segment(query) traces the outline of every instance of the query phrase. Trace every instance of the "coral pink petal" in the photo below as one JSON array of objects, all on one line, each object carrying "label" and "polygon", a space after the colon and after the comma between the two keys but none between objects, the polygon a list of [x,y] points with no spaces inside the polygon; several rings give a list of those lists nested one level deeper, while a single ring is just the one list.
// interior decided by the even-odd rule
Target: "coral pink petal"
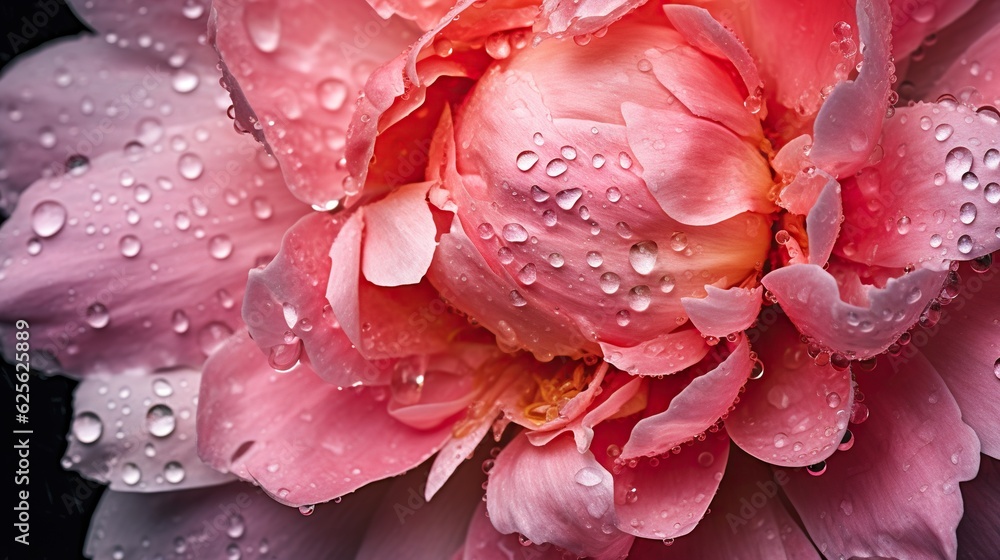
[{"label": "coral pink petal", "polygon": [[434,460],[427,478],[424,494],[424,499],[430,501],[450,478],[457,468],[467,460],[492,427],[493,420],[500,411],[500,406],[498,405],[487,414],[485,419],[468,432],[460,437],[453,437],[441,448]]},{"label": "coral pink petal", "polygon": [[388,412],[395,419],[409,426],[424,430],[435,428],[461,412],[465,411],[475,396],[474,379],[471,371],[445,371],[438,369],[432,370],[424,371],[419,395],[415,397],[411,394],[412,388],[404,384],[397,388],[397,393],[389,403]]},{"label": "coral pink petal", "polygon": [[908,3],[891,2],[892,22],[893,56],[899,61],[917,49],[925,38],[939,31],[958,19],[976,4],[978,0],[923,0],[922,2]]},{"label": "coral pink petal", "polygon": [[[400,423],[387,413],[386,388],[352,388],[341,390],[320,380],[305,361],[286,373],[276,373],[246,334],[238,333],[205,365],[198,405],[198,450],[203,460],[213,467],[259,483],[275,499],[289,505],[304,505],[327,501],[351,492],[371,482],[400,474],[426,460],[451,437],[451,426],[447,424],[433,430],[418,430]],[[254,402],[252,407],[242,406],[243,402]]]},{"label": "coral pink petal", "polygon": [[637,8],[645,4],[646,0],[585,0],[570,2],[559,0],[543,0],[540,13],[535,24],[535,30],[547,35],[562,37],[568,35],[578,35],[591,34],[606,28]]},{"label": "coral pink petal", "polygon": [[[662,7],[675,28],[682,33],[691,44],[708,54],[731,62],[739,73],[749,94],[758,97],[763,84],[756,63],[748,50],[734,34],[713,18],[706,9],[694,6],[671,4]],[[766,116],[766,108],[760,107],[760,117]],[[757,98],[754,103],[763,101]]]},{"label": "coral pink petal", "polygon": [[949,306],[945,307],[943,316],[936,326],[926,331],[915,331],[910,347],[904,348],[904,355],[909,355],[915,347],[932,363],[948,386],[961,408],[963,420],[977,432],[982,446],[982,452],[995,458],[1000,458],[1000,432],[996,428],[1000,407],[995,396],[1000,375],[1000,300],[996,295],[1000,289],[1000,275],[995,268],[981,278],[967,269],[961,270],[964,277],[959,295]]},{"label": "coral pink petal", "polygon": [[213,488],[142,495],[111,490],[104,493],[91,522],[83,554],[90,558],[110,558],[173,557],[182,553],[194,558],[226,558],[250,543],[265,550],[294,558],[353,558],[361,543],[361,536],[386,490],[384,486],[371,486],[345,498],[342,503],[320,506],[307,518],[298,511],[275,502],[261,490],[248,484],[235,482]]},{"label": "coral pink petal", "polygon": [[596,460],[591,452],[579,453],[571,437],[560,437],[542,447],[535,447],[523,434],[514,439],[499,455],[491,472],[487,494],[487,506],[490,518],[497,530],[502,533],[520,533],[534,543],[548,543],[565,548],[578,555],[609,559],[618,558],[627,551],[633,538],[614,529],[607,533],[601,528],[615,525],[614,482],[611,474]]},{"label": "coral pink petal", "polygon": [[473,514],[469,525],[464,548],[453,560],[508,560],[521,557],[534,560],[563,560],[568,553],[563,549],[547,543],[524,545],[516,534],[504,534],[497,531],[487,513],[487,506],[483,502]]},{"label": "coral pink petal", "polygon": [[196,446],[195,417],[191,412],[191,403],[197,400],[201,374],[194,370],[176,368],[151,375],[134,377],[94,375],[83,380],[74,391],[74,417],[63,461],[86,478],[107,484],[112,490],[130,492],[150,492],[173,491],[220,484],[232,481],[233,477],[211,469],[198,458]]},{"label": "coral pink petal", "polygon": [[285,233],[279,252],[267,266],[250,270],[242,312],[243,318],[254,341],[267,354],[295,353],[288,347],[287,332],[291,333],[300,340],[312,366],[323,379],[337,386],[349,386],[359,382],[368,385],[385,384],[388,373],[364,359],[341,328],[329,307],[322,287],[327,285],[332,267],[328,249],[348,217],[342,214],[311,213],[301,219]]},{"label": "coral pink petal", "polygon": [[961,485],[964,504],[964,513],[957,532],[960,553],[960,557],[974,559],[986,559],[995,553],[996,547],[995,528],[1000,526],[1000,461],[986,457],[981,457],[980,468],[976,478]]},{"label": "coral pink petal", "polygon": [[602,388],[602,395],[609,393],[611,395],[605,398],[584,415],[558,430],[554,431],[529,431],[527,435],[530,442],[534,445],[538,446],[546,444],[565,432],[572,432],[577,446],[578,451],[582,453],[589,449],[594,435],[594,427],[606,420],[619,414],[623,406],[630,402],[644,387],[642,378],[634,378],[616,388]]},{"label": "coral pink petal", "polygon": [[877,355],[896,341],[900,335],[914,325],[929,302],[940,293],[947,272],[920,269],[897,278],[889,279],[885,287],[865,286],[865,302],[845,302],[841,298],[837,279],[819,265],[801,264],[773,270],[761,280],[765,287],[774,294],[785,312],[801,333],[812,338],[820,346],[835,352],[853,353],[859,360]]},{"label": "coral pink petal", "polygon": [[888,97],[891,86],[892,70],[890,37],[891,17],[887,2],[883,0],[858,0],[856,8],[858,27],[858,44],[865,44],[863,67],[854,81],[842,81],[834,87],[817,114],[813,130],[814,142],[809,156],[817,166],[837,178],[847,176],[859,170],[878,144],[882,125],[888,106]]},{"label": "coral pink petal", "polygon": [[621,370],[634,375],[652,376],[667,375],[680,371],[697,363],[708,353],[709,349],[701,334],[695,328],[683,328],[674,332],[658,336],[631,347],[621,347],[605,342],[600,344],[605,360]]},{"label": "coral pink petal", "polygon": [[279,162],[290,190],[301,200],[325,209],[332,209],[350,188],[344,186],[348,171],[339,162],[345,155],[347,129],[355,107],[354,100],[373,69],[403,51],[417,35],[412,25],[399,19],[383,21],[364,0],[346,0],[335,5],[295,0],[271,0],[256,2],[235,0],[214,5],[211,26],[215,47],[222,59],[226,83],[231,92],[239,124],[266,145]]},{"label": "coral pink petal", "polygon": [[618,529],[642,538],[666,539],[679,537],[693,530],[707,510],[725,472],[730,448],[729,439],[723,432],[708,435],[704,441],[696,441],[690,446],[685,446],[679,454],[671,454],[662,458],[640,459],[636,467],[625,467],[615,477],[615,509],[618,514]]},{"label": "coral pink petal", "polygon": [[415,284],[421,280],[429,267],[435,252],[437,228],[426,199],[431,183],[417,183],[401,187],[384,199],[365,207],[365,238],[362,256],[361,270],[367,280],[375,285],[388,287]]},{"label": "coral pink petal", "polygon": [[896,117],[887,122],[882,134],[885,157],[872,168],[864,170],[856,179],[856,186],[844,190],[845,231],[837,247],[838,253],[860,263],[900,267],[922,263],[937,265],[947,260],[969,260],[1000,250],[1000,117],[990,112],[977,113],[966,105],[952,103],[924,104],[898,109]]},{"label": "coral pink petal", "polygon": [[330,304],[334,315],[344,332],[357,345],[361,340],[361,318],[359,290],[360,286],[360,267],[363,229],[363,209],[351,215],[341,227],[329,249],[329,257],[332,264],[326,290],[326,297]]},{"label": "coral pink petal", "polygon": [[737,445],[755,458],[779,466],[802,467],[818,463],[833,454],[845,433],[854,401],[850,368],[838,372],[830,363],[819,367],[807,354],[807,346],[800,341],[798,332],[786,318],[778,317],[775,323],[758,327],[760,338],[755,347],[764,368],[763,378],[748,383],[740,402],[726,420],[726,430]]},{"label": "coral pink petal", "polygon": [[683,298],[682,302],[691,322],[703,335],[721,338],[738,331],[748,328],[756,319],[761,306],[763,288],[759,286],[751,289],[735,287],[724,290],[710,285],[705,287],[708,295],[704,298]]},{"label": "coral pink petal", "polygon": [[[242,298],[248,269],[277,252],[280,235],[307,210],[285,190],[271,160],[251,141],[234,134],[220,113],[220,118],[173,128],[170,134],[186,150],[179,153],[168,148],[127,154],[115,150],[90,161],[86,171],[38,181],[22,195],[19,205],[0,233],[0,255],[8,256],[0,266],[0,323],[8,326],[23,318],[31,325],[37,360],[31,362],[36,369],[57,369],[73,377],[97,373],[147,373],[162,367],[199,366],[240,324],[238,301]],[[7,352],[13,350],[14,337],[3,337]]]},{"label": "coral pink petal", "polygon": [[486,480],[481,465],[489,456],[489,448],[483,448],[458,470],[433,500],[425,501],[419,490],[427,474],[426,466],[419,467],[402,476],[391,480],[389,488],[364,532],[363,543],[354,560],[382,560],[392,558],[409,558],[446,559],[465,546],[467,531],[478,507],[482,506],[483,484]]},{"label": "coral pink petal", "polygon": [[690,534],[678,539],[668,547],[656,540],[637,540],[629,554],[630,560],[682,560],[692,558],[712,560],[751,559],[786,560],[819,560],[821,557],[786,507],[781,497],[781,488],[788,479],[788,474],[783,471],[773,472],[763,464],[736,449],[731,449],[723,479],[709,511]]},{"label": "coral pink petal", "polygon": [[[924,50],[924,59],[917,61],[911,60],[905,79],[914,85],[912,99],[932,101],[947,93],[955,97],[977,104],[981,102],[993,104],[998,96],[995,87],[991,81],[985,79],[992,69],[990,53],[994,51],[996,41],[1000,33],[1000,5],[993,2],[977,2],[972,8],[951,25],[937,33],[937,41],[932,48]],[[977,66],[975,76],[972,70],[974,62]]]},{"label": "coral pink petal", "polygon": [[[642,178],[666,215],[684,224],[703,226],[713,225],[748,211],[767,215],[776,209],[767,196],[772,184],[770,172],[758,149],[718,123],[686,115],[680,112],[653,109],[626,101],[620,108],[626,122],[629,145],[643,168]],[[670,143],[667,150],[657,141],[665,128],[700,140],[696,142]],[[719,165],[707,165],[710,160]]]},{"label": "coral pink petal", "polygon": [[728,413],[750,373],[753,363],[746,338],[743,338],[727,358],[709,372],[694,379],[675,396],[664,411],[644,418],[637,423],[622,451],[623,459],[663,454],[703,432]]},{"label": "coral pink petal", "polygon": [[964,513],[959,483],[974,478],[979,465],[979,443],[974,431],[962,422],[960,409],[940,376],[921,355],[905,361],[880,357],[878,367],[872,372],[857,378],[871,416],[866,422],[851,426],[856,442],[850,450],[835,454],[828,460],[826,473],[816,478],[803,470],[789,472],[790,479],[784,488],[812,539],[827,557],[928,558],[954,558],[956,553],[955,529]]}]

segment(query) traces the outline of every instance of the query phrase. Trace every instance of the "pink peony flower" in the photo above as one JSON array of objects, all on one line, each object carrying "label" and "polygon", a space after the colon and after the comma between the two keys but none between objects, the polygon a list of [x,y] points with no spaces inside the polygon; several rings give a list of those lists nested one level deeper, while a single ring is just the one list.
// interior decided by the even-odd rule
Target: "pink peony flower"
[{"label": "pink peony flower", "polygon": [[413,1],[192,0],[148,4],[105,0],[73,6],[96,31],[24,56],[0,79],[0,203],[9,214],[0,238],[0,331],[6,358],[21,361],[15,332],[30,331],[32,368],[79,378],[65,466],[110,486],[95,515],[85,553],[92,558],[559,558],[991,558],[997,547],[1000,344],[1000,282],[991,264],[1000,242],[1000,90],[993,78],[1000,10],[993,1],[687,2],[505,0]]}]

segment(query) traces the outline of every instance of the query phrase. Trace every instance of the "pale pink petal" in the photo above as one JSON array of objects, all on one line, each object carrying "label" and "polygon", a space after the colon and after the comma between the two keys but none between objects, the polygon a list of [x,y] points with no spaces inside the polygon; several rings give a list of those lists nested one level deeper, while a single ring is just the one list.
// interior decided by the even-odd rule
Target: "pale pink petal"
[{"label": "pale pink petal", "polygon": [[818,463],[835,452],[846,431],[854,400],[850,368],[838,372],[830,363],[819,367],[807,353],[807,345],[799,341],[799,334],[787,319],[779,316],[775,322],[758,327],[759,341],[754,347],[763,365],[763,378],[749,382],[734,411],[726,418],[726,430],[738,446],[757,459],[781,466],[802,467]]},{"label": "pale pink petal", "polygon": [[682,298],[682,304],[693,325],[704,335],[720,338],[734,332],[741,331],[749,327],[756,319],[761,306],[763,288],[759,286],[751,289],[735,287],[724,290],[710,285],[705,287],[708,295],[704,298]]},{"label": "pale pink petal", "polygon": [[423,495],[425,500],[431,500],[450,478],[457,468],[466,461],[480,443],[493,424],[493,420],[501,410],[498,404],[486,417],[487,419],[475,426],[472,430],[460,437],[453,437],[442,447],[435,458],[430,470]]},{"label": "pale pink petal", "polygon": [[864,403],[870,411],[869,420],[851,427],[856,441],[850,450],[836,454],[828,460],[825,474],[813,477],[804,470],[789,471],[789,481],[784,488],[813,541],[826,557],[928,558],[954,558],[956,546],[955,531],[963,512],[959,482],[973,479],[979,465],[979,443],[974,432],[961,421],[959,408],[943,381],[928,362],[919,355],[905,362],[880,356],[877,369],[856,379],[867,398]]},{"label": "pale pink petal", "polygon": [[351,560],[361,544],[361,535],[386,490],[385,486],[373,485],[345,498],[341,504],[320,505],[308,518],[298,511],[275,502],[259,488],[238,482],[212,488],[153,494],[125,493],[111,490],[104,493],[91,522],[84,552],[90,558],[168,558],[180,555],[190,558],[229,558],[249,547],[263,555],[276,554],[291,558],[323,558],[333,560]]},{"label": "pale pink petal", "polygon": [[451,426],[446,424],[434,430],[417,430],[400,423],[387,413],[386,388],[349,388],[341,390],[320,380],[305,361],[286,373],[275,372],[253,342],[244,334],[237,333],[206,365],[198,404],[198,450],[203,460],[211,466],[257,482],[275,499],[288,505],[304,505],[327,501],[353,491],[371,482],[402,473],[426,460],[451,437]]},{"label": "pale pink petal", "polygon": [[785,312],[801,333],[811,338],[822,347],[837,352],[850,354],[859,359],[877,355],[887,348],[917,321],[927,304],[940,293],[947,272],[920,269],[897,278],[890,278],[884,287],[864,286],[864,301],[850,302],[842,300],[837,279],[821,267],[813,264],[800,264],[774,270],[763,278],[762,283],[775,296]]},{"label": "pale pink petal", "polygon": [[[238,301],[242,298],[248,270],[277,252],[280,235],[307,210],[285,190],[271,160],[252,141],[234,134],[220,111],[218,118],[170,129],[171,143],[184,149],[180,153],[166,146],[128,154],[115,150],[90,161],[88,171],[38,181],[22,195],[21,202],[0,233],[0,322],[5,325],[20,319],[28,321],[34,334],[32,349],[40,353],[33,366],[79,376],[95,373],[147,373],[159,368],[184,365],[197,368],[240,323]],[[7,351],[13,350],[13,337],[2,337]]]},{"label": "pale pink petal", "polygon": [[900,267],[922,263],[937,265],[947,260],[970,260],[1000,249],[1000,141],[1000,121],[990,113],[977,113],[966,105],[951,103],[921,104],[897,110],[897,116],[886,122],[882,142],[885,156],[874,166],[862,172],[844,188],[844,230],[837,247],[837,253],[861,263]]},{"label": "pale pink petal", "polygon": [[997,419],[1000,415],[1000,409],[995,393],[1000,382],[1000,300],[997,296],[1000,280],[995,268],[982,277],[965,268],[961,270],[964,280],[959,284],[961,290],[953,302],[943,309],[943,316],[935,326],[925,331],[914,331],[911,345],[903,349],[905,357],[918,349],[937,370],[948,386],[961,408],[963,420],[975,430],[981,442],[982,452],[995,458],[1000,457],[1000,433],[997,429]]},{"label": "pale pink petal", "polygon": [[958,546],[958,557],[971,560],[986,560],[996,552],[995,528],[1000,526],[1000,462],[985,456],[981,458],[979,472],[973,480],[961,484],[964,504],[964,513],[957,530]]},{"label": "pale pink petal", "polygon": [[892,54],[898,61],[917,49],[925,38],[945,28],[972,8],[979,0],[923,0],[919,2],[890,2],[892,16]]},{"label": "pale pink petal", "polygon": [[411,370],[408,375],[422,375],[422,380],[415,390],[415,382],[403,377],[397,373],[394,377],[395,384],[393,397],[388,405],[388,413],[397,420],[407,425],[418,429],[427,430],[438,426],[465,410],[475,397],[477,393],[475,374],[476,366],[462,364],[453,366],[433,364],[436,357],[430,357],[397,363],[396,370],[400,371],[414,362],[433,362]]},{"label": "pale pink petal", "polygon": [[691,533],[674,541],[668,546],[656,540],[638,539],[629,554],[630,560],[681,560],[691,558],[710,560],[756,559],[779,560],[820,560],[819,554],[787,509],[781,498],[781,488],[788,480],[788,474],[780,470],[773,473],[762,464],[736,449],[731,449],[725,473],[718,491],[711,503],[711,511],[706,514]]},{"label": "pale pink petal", "polygon": [[388,287],[415,284],[421,280],[429,267],[434,255],[437,229],[426,199],[431,183],[418,183],[401,187],[384,199],[365,207],[365,238],[362,256],[361,270],[367,280],[375,285]]},{"label": "pale pink petal", "polygon": [[361,318],[359,290],[360,286],[360,268],[363,226],[363,209],[348,217],[330,246],[329,255],[332,264],[326,290],[326,297],[339,324],[349,339],[357,344],[361,339]]},{"label": "pale pink petal", "polygon": [[750,373],[753,363],[751,359],[747,339],[743,337],[732,353],[715,368],[693,380],[670,400],[669,406],[662,412],[644,418],[635,425],[627,442],[621,451],[624,459],[662,454],[704,432],[729,411]]},{"label": "pale pink petal", "polygon": [[543,36],[563,37],[567,35],[578,35],[591,34],[606,28],[646,3],[646,0],[581,0],[570,2],[559,0],[543,0],[540,13],[535,23],[535,30],[543,32]]},{"label": "pale pink petal", "polygon": [[197,455],[195,431],[195,411],[201,374],[196,370],[175,369],[144,376],[90,376],[80,383],[74,391],[74,415],[63,463],[89,479],[110,485],[111,490],[131,492],[151,492],[172,491],[221,484],[233,480],[232,476],[219,473],[201,462]]},{"label": "pale pink petal", "polygon": [[[93,160],[107,153],[119,153],[128,146],[133,149],[167,147],[176,127],[194,123],[218,115],[226,106],[224,92],[214,86],[214,57],[211,50],[197,44],[197,35],[204,32],[206,18],[203,4],[192,2],[189,17],[182,15],[181,5],[160,2],[138,14],[138,9],[118,0],[98,3],[78,3],[76,10],[106,35],[68,38],[47,44],[43,49],[20,56],[5,71],[0,86],[0,169],[0,211],[12,212],[18,195],[39,178],[57,176],[80,163],[79,155]],[[39,4],[38,15],[48,17],[46,10],[59,9],[60,4]],[[7,38],[15,48],[20,34],[14,32]]]},{"label": "pale pink petal", "polygon": [[561,437],[542,447],[535,447],[523,434],[514,439],[499,455],[491,472],[487,492],[487,507],[494,526],[501,533],[520,533],[534,543],[551,543],[580,555],[598,558],[618,558],[628,550],[633,538],[615,529],[614,481],[611,474],[596,460],[591,452],[579,453],[571,437]]},{"label": "pale pink petal", "polygon": [[703,8],[692,6],[670,4],[662,7],[675,28],[682,33],[691,44],[708,54],[731,62],[742,78],[748,94],[748,112],[757,109],[762,119],[768,110],[762,105],[761,92],[763,84],[755,61],[746,47],[731,31],[715,20],[709,12]]},{"label": "pale pink petal", "polygon": [[673,374],[697,363],[708,353],[709,348],[701,334],[695,328],[685,328],[674,332],[659,336],[630,347],[622,347],[604,342],[600,344],[605,360],[621,370],[634,375],[652,376]]},{"label": "pale pink petal", "polygon": [[429,29],[439,22],[454,4],[452,0],[367,0],[368,4],[384,19],[389,19],[394,15],[413,21],[422,29]]},{"label": "pale pink petal", "polygon": [[848,176],[861,168],[879,141],[881,128],[888,106],[888,96],[891,86],[892,69],[890,37],[891,17],[887,2],[880,0],[858,0],[856,8],[859,44],[865,45],[863,65],[855,80],[839,82],[823,103],[815,120],[813,133],[814,143],[809,156],[816,165],[836,178]]},{"label": "pale pink petal", "polygon": [[824,266],[828,261],[836,243],[844,218],[840,184],[831,177],[826,176],[827,182],[807,214],[806,224],[809,241],[809,264]]},{"label": "pale pink petal", "polygon": [[658,458],[640,459],[635,467],[625,466],[615,477],[615,509],[618,514],[618,529],[642,538],[668,539],[685,535],[693,529],[707,510],[726,469],[730,446],[729,439],[723,432],[708,435],[704,441],[696,441],[690,446],[685,446],[680,453]]},{"label": "pale pink petal", "polygon": [[525,560],[563,560],[565,554],[569,554],[565,550],[548,543],[524,545],[516,534],[504,534],[497,531],[487,513],[487,506],[483,502],[473,514],[469,525],[464,548],[453,560],[507,560],[523,558]]},{"label": "pale pink petal", "polygon": [[411,24],[395,19],[387,21],[380,18],[364,0],[347,0],[333,4],[288,0],[253,2],[235,0],[214,4],[211,28],[215,47],[222,59],[226,83],[232,94],[239,124],[266,145],[279,162],[290,190],[301,200],[331,210],[352,188],[344,183],[349,174],[339,161],[345,156],[347,129],[355,107],[354,101],[374,68],[401,53],[417,35]]},{"label": "pale pink petal", "polygon": [[[730,130],[714,122],[689,116],[678,112],[653,109],[631,102],[624,102],[620,109],[626,122],[629,144],[643,169],[642,178],[666,215],[684,224],[704,226],[716,224],[745,212],[768,214],[776,209],[767,196],[773,184],[766,162],[761,156],[758,147],[738,137]],[[667,150],[656,142],[665,129],[699,141],[672,143]],[[717,165],[696,165],[713,160]]]},{"label": "pale pink petal", "polygon": [[337,386],[350,386],[357,382],[374,385],[387,383],[389,371],[365,360],[356,349],[337,321],[324,294],[332,266],[328,249],[349,216],[342,214],[310,213],[289,229],[282,240],[281,250],[266,267],[251,269],[241,314],[253,339],[262,350],[277,360],[276,365],[288,367],[298,358],[296,352],[297,340],[289,344],[287,333],[291,332],[299,340],[313,368],[325,380]]}]

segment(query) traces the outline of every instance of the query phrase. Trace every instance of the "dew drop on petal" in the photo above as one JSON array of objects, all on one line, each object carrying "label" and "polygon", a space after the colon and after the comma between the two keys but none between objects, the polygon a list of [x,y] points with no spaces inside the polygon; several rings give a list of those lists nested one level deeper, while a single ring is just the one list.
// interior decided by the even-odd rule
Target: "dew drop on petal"
[{"label": "dew drop on petal", "polygon": [[84,444],[91,444],[97,441],[101,436],[103,432],[103,424],[100,418],[95,414],[91,412],[84,412],[79,414],[74,418],[72,426],[72,432],[76,440]]},{"label": "dew drop on petal", "polygon": [[42,201],[32,210],[31,225],[35,234],[42,238],[52,237],[62,229],[66,222],[67,212],[64,206],[58,202],[54,201]]},{"label": "dew drop on petal", "polygon": [[169,407],[162,404],[151,407],[148,411],[146,417],[146,427],[148,432],[155,437],[166,437],[173,433],[176,426],[176,420],[173,410]]},{"label": "dew drop on petal", "polygon": [[519,170],[526,172],[532,169],[539,160],[539,156],[533,151],[523,151],[516,157],[516,163]]}]

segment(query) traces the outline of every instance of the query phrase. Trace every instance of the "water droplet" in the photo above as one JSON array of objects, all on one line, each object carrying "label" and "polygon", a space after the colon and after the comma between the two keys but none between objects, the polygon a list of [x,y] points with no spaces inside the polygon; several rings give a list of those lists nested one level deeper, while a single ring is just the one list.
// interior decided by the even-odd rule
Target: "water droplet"
[{"label": "water droplet", "polygon": [[107,308],[102,303],[94,303],[86,309],[86,320],[90,326],[96,329],[100,329],[106,327],[110,321],[110,316]]},{"label": "water droplet", "polygon": [[171,325],[175,333],[182,334],[188,331],[190,324],[189,318],[183,310],[175,310],[171,317]]},{"label": "water droplet", "polygon": [[1000,151],[990,148],[984,155],[984,164],[990,169],[994,170],[1000,168]]},{"label": "water droplet", "polygon": [[904,235],[908,233],[910,229],[911,223],[911,219],[906,216],[902,216],[897,222],[896,226],[899,234]]},{"label": "water droplet", "polygon": [[176,71],[172,78],[172,86],[175,91],[179,93],[189,93],[193,91],[199,86],[200,79],[197,73],[185,68],[181,68]]},{"label": "water droplet", "polygon": [[989,183],[984,190],[984,195],[988,203],[995,204],[1000,203],[1000,184],[994,183]]},{"label": "water droplet", "polygon": [[164,468],[164,477],[166,481],[172,484],[177,484],[183,481],[186,475],[184,467],[178,461],[171,461],[166,464]]},{"label": "water droplet", "polygon": [[593,487],[601,483],[603,479],[601,473],[597,469],[590,467],[585,467],[577,471],[574,478],[577,483],[586,487]]},{"label": "water droplet", "polygon": [[148,432],[152,435],[158,437],[166,437],[173,433],[176,426],[176,421],[173,410],[169,407],[162,404],[151,407],[148,411],[146,417],[146,427]]},{"label": "water droplet", "polygon": [[686,234],[682,232],[675,232],[671,238],[671,249],[677,252],[683,251],[687,248],[688,244],[688,239]]},{"label": "water droplet", "polygon": [[607,199],[611,202],[614,203],[618,202],[621,199],[622,195],[621,191],[616,187],[609,187],[606,192]]},{"label": "water droplet", "polygon": [[974,247],[974,243],[972,238],[968,235],[962,235],[958,240],[957,247],[960,253],[965,254],[971,253]]},{"label": "water droplet", "polygon": [[550,177],[557,177],[568,171],[568,165],[564,159],[557,158],[550,161],[546,166],[546,174]]},{"label": "water droplet", "polygon": [[181,155],[178,161],[178,170],[181,176],[189,180],[196,180],[201,176],[204,170],[204,165],[200,157],[192,153],[186,153]]},{"label": "water droplet", "polygon": [[806,469],[809,474],[815,476],[819,476],[825,473],[827,469],[826,461],[822,461],[812,465],[807,466]]},{"label": "water droplet", "polygon": [[317,87],[317,97],[321,106],[328,111],[335,112],[343,108],[349,92],[347,84],[338,79],[328,79],[320,82]]},{"label": "water droplet", "polygon": [[633,161],[629,154],[625,152],[621,152],[619,155],[619,164],[621,168],[627,170],[631,168],[633,164]]},{"label": "water droplet", "polygon": [[561,268],[565,263],[565,259],[561,254],[557,253],[553,253],[548,256],[548,261],[551,266],[555,268]]},{"label": "water droplet", "polygon": [[141,479],[141,472],[137,465],[130,462],[123,465],[121,473],[122,480],[126,485],[133,486],[137,484]]},{"label": "water droplet", "polygon": [[315,509],[315,505],[304,505],[299,507],[299,512],[304,516],[308,516],[313,513]]},{"label": "water droplet", "polygon": [[119,247],[122,255],[128,258],[134,258],[141,252],[141,241],[135,236],[130,234],[122,237],[119,242]]},{"label": "water droplet", "polygon": [[103,424],[100,418],[95,414],[91,412],[84,412],[77,415],[74,419],[72,426],[72,432],[75,438],[80,442],[84,444],[91,444],[97,441],[101,436],[103,432]]},{"label": "water droplet", "polygon": [[977,214],[977,209],[974,203],[968,202],[963,204],[960,208],[959,216],[962,223],[967,225],[971,224],[975,221]]},{"label": "water droplet", "polygon": [[651,305],[651,291],[648,286],[641,285],[632,288],[629,293],[628,300],[630,308],[636,311],[645,311]]},{"label": "water droplet", "polygon": [[516,157],[516,163],[519,170],[526,172],[532,169],[539,160],[539,156],[533,151],[523,151]]},{"label": "water droplet", "polygon": [[64,206],[58,202],[52,201],[42,201],[33,209],[31,222],[32,228],[36,235],[43,238],[52,237],[62,229],[65,224],[67,216],[67,212]]},{"label": "water droplet", "polygon": [[589,266],[593,268],[597,268],[603,264],[603,256],[599,252],[593,251],[589,251],[587,255],[586,259]]},{"label": "water droplet", "polygon": [[528,240],[528,233],[526,229],[519,224],[513,223],[511,224],[506,224],[502,230],[502,235],[505,240],[512,243],[522,243]]},{"label": "water droplet", "polygon": [[644,275],[651,273],[656,265],[658,254],[658,247],[656,243],[652,241],[642,241],[631,246],[629,253],[629,261],[633,269],[639,274]]},{"label": "water droplet", "polygon": [[609,295],[616,293],[620,287],[621,281],[620,277],[616,274],[612,272],[606,272],[600,276],[600,287],[603,292]]},{"label": "water droplet", "polygon": [[245,522],[242,516],[237,514],[230,517],[227,529],[227,535],[233,539],[240,539],[245,533]]},{"label": "water droplet", "polygon": [[152,388],[155,395],[165,398],[171,396],[173,393],[173,387],[168,380],[161,378],[155,378],[152,383]]},{"label": "water droplet", "polygon": [[841,396],[836,392],[832,392],[827,395],[826,401],[827,399],[827,405],[831,408],[838,408],[842,401]]},{"label": "water droplet", "polygon": [[571,210],[584,193],[580,188],[574,188],[561,191],[556,194],[556,202],[559,207],[564,210]]},{"label": "water droplet", "polygon": [[945,171],[947,176],[955,180],[959,180],[963,175],[971,170],[973,162],[973,155],[969,149],[962,147],[953,148],[946,156],[945,163]]},{"label": "water droplet", "polygon": [[28,240],[26,248],[29,255],[36,256],[41,253],[43,247],[41,242],[37,237],[33,237]]},{"label": "water droplet", "polygon": [[595,169],[599,169],[603,167],[606,163],[606,159],[604,155],[600,154],[595,154],[592,159],[592,164]]},{"label": "water droplet", "polygon": [[532,263],[527,263],[518,273],[518,279],[525,285],[531,285],[537,280],[537,271],[536,266]]},{"label": "water droplet", "polygon": [[273,207],[267,199],[263,197],[256,197],[251,200],[251,208],[254,215],[257,219],[266,220],[270,218],[273,214]]},{"label": "water droplet", "polygon": [[781,449],[788,445],[790,441],[787,434],[780,432],[773,437],[773,443],[774,447]]},{"label": "water droplet", "polygon": [[936,140],[943,142],[947,140],[953,135],[954,129],[951,125],[947,124],[942,124],[935,128],[935,136]]},{"label": "water droplet", "polygon": [[521,295],[517,290],[512,290],[509,295],[512,304],[516,307],[523,307],[527,305],[527,301]]},{"label": "water droplet", "polygon": [[219,260],[223,260],[229,257],[233,251],[233,244],[229,237],[224,234],[219,234],[211,238],[208,245],[209,253],[212,257]]},{"label": "water droplet", "polygon": [[530,190],[532,199],[536,202],[540,203],[544,202],[550,198],[550,194],[546,191],[537,185],[533,185]]}]

